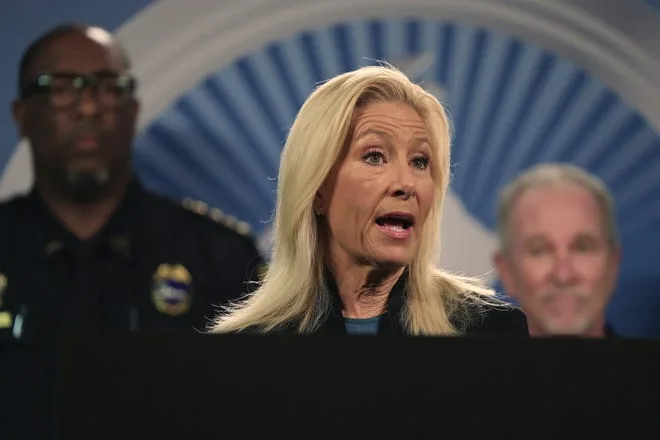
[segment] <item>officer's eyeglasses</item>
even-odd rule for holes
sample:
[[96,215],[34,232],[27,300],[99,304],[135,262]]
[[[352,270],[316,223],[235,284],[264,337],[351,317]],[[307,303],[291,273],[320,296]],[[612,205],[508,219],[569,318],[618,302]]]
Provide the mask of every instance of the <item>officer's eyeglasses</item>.
[[109,71],[103,71],[86,75],[66,72],[44,73],[38,75],[34,81],[29,84],[22,90],[21,98],[26,99],[32,96],[39,95],[47,97],[49,104],[55,108],[68,108],[78,104],[84,89],[91,88],[98,103],[106,107],[117,107],[124,103],[132,96],[136,86],[136,81],[132,76]]

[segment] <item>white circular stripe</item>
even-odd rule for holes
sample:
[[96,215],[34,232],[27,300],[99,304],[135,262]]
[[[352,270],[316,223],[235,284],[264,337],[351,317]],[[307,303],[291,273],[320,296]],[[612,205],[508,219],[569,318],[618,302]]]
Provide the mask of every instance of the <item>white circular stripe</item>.
[[[134,62],[136,74],[141,81],[142,112],[139,123],[141,128],[147,126],[178,97],[208,75],[240,56],[256,49],[269,42],[293,35],[302,30],[358,18],[400,17],[404,10],[407,16],[428,19],[451,20],[506,32],[537,43],[575,61],[608,85],[641,113],[656,130],[660,131],[660,90],[657,86],[657,79],[660,75],[660,61],[647,53],[639,41],[633,41],[610,24],[594,17],[595,11],[587,12],[588,2],[574,0],[392,0],[226,0],[220,8],[216,0],[161,0],[140,12],[118,30],[117,36],[125,45]],[[26,145],[22,141],[16,148],[0,180],[0,199],[29,188],[33,179],[31,167],[24,167]]]
[[27,141],[21,141],[15,149],[6,167],[4,172],[0,177],[0,201],[3,201],[16,195],[26,193],[31,187],[33,180],[32,158],[30,149]]
[[268,43],[294,35],[305,29],[312,29],[343,21],[367,18],[400,18],[404,10],[407,17],[426,19],[449,20],[507,32],[538,43],[576,62],[614,89],[643,114],[655,128],[660,130],[660,90],[656,87],[660,63],[608,25],[593,18],[583,10],[572,7],[568,2],[537,0],[335,0],[284,0],[226,1],[221,8],[214,0],[189,1],[185,5],[175,0],[161,0],[138,15],[119,30],[118,34],[135,60],[135,70],[142,83],[143,110],[141,126],[147,125],[185,91],[207,76],[244,54],[249,53]]

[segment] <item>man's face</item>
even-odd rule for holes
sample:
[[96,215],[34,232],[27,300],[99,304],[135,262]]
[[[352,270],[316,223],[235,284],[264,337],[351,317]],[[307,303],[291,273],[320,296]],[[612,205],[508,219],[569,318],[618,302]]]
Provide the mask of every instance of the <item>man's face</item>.
[[[134,133],[138,106],[132,95],[132,89],[122,82],[125,67],[120,56],[110,45],[109,35],[93,28],[85,34],[77,32],[64,35],[51,42],[36,57],[29,68],[26,82],[32,93],[14,104],[14,116],[21,134],[31,142],[36,177],[66,191],[69,195],[84,198],[92,198],[107,186],[117,175],[130,169],[131,144]],[[97,83],[90,87],[81,87],[81,78],[77,75],[96,75]]]
[[586,189],[573,185],[533,188],[524,192],[514,203],[509,222],[509,246],[507,252],[496,257],[496,264],[505,288],[510,295],[516,298],[527,315],[531,333],[541,335],[594,335],[603,329],[605,310],[615,285],[619,262],[619,250],[611,245],[603,218],[602,210],[593,195]]

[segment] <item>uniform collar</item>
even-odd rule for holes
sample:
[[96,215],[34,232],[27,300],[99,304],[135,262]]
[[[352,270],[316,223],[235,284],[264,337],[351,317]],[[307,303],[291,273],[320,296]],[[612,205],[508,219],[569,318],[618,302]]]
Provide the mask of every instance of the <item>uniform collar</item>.
[[61,254],[62,250],[69,249],[75,251],[84,247],[94,249],[105,246],[118,255],[130,259],[132,248],[132,239],[134,235],[134,212],[142,203],[146,193],[137,178],[133,178],[117,209],[102,229],[94,236],[87,240],[80,240],[59,222],[45,203],[34,186],[28,195],[28,202],[34,211],[34,217],[38,223],[43,234],[43,244],[45,256],[49,258],[53,258]]

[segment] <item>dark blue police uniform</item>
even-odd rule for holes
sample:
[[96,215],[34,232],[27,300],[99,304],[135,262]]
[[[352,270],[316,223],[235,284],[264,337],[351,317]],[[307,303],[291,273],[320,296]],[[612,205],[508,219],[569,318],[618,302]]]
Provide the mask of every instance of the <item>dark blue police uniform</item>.
[[262,260],[250,236],[247,225],[199,202],[187,201],[182,205],[146,191],[135,179],[118,209],[102,230],[89,240],[81,241],[57,222],[36,191],[0,204],[0,439],[50,439],[57,414],[55,409],[58,347],[62,336],[68,332],[186,331],[204,330],[216,307],[240,296],[249,289],[247,282],[256,279]]

